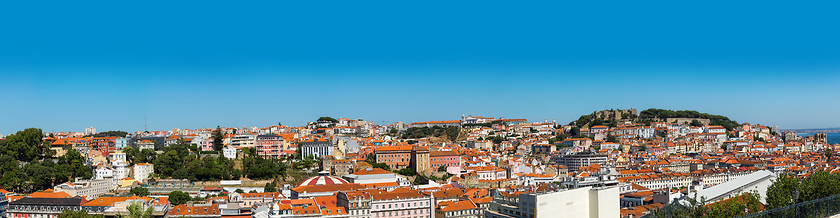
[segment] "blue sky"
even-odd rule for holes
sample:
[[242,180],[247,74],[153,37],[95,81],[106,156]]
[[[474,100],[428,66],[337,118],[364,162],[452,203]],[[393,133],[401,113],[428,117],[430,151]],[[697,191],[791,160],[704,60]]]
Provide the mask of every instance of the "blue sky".
[[782,1],[694,2],[657,1],[539,2],[481,1],[407,2],[400,1],[236,2],[223,1],[135,2],[60,2],[15,1],[0,3],[0,19],[4,20],[0,37],[0,97],[0,135],[32,126],[51,131],[83,131],[88,125],[103,130],[142,131],[144,115],[151,129],[192,128],[223,126],[265,126],[280,122],[294,126],[321,116],[360,118],[381,123],[455,119],[465,114],[552,120],[565,123],[594,110],[617,108],[647,108],[688,109],[725,115],[735,120],[791,128],[840,127],[839,101],[840,91],[840,34],[836,27],[838,3],[831,1],[797,2]]

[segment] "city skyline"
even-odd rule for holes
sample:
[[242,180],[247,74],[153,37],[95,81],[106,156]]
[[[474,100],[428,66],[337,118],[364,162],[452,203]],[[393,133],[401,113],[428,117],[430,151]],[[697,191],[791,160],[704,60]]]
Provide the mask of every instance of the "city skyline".
[[195,128],[222,126],[264,126],[281,122],[295,125],[324,116],[361,118],[379,123],[456,119],[462,114],[524,118],[534,121],[555,119],[564,124],[592,111],[615,108],[692,110],[727,116],[734,120],[794,129],[840,127],[840,102],[834,100],[840,92],[840,44],[835,40],[840,34],[832,28],[837,3],[787,4],[783,2],[695,4],[662,1],[642,3],[539,3],[514,5],[495,2],[449,2],[446,7],[393,2],[312,4],[267,2],[233,5],[216,2],[175,2],[162,7],[113,2],[101,3],[58,2],[46,5],[12,1],[0,17],[11,21],[6,28],[11,34],[0,35],[0,75],[4,89],[4,106],[0,107],[0,133],[5,135],[32,126],[51,131],[79,131],[90,125],[102,130],[140,131],[146,116],[150,129]]

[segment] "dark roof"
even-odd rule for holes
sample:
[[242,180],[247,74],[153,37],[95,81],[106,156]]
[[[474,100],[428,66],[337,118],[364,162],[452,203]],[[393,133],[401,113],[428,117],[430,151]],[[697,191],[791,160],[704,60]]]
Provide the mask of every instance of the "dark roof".
[[283,138],[277,135],[271,134],[267,134],[269,135],[259,135],[255,138],[260,139],[274,139],[278,138],[282,139]]
[[85,203],[84,199],[80,198],[37,198],[25,197],[10,203],[10,205],[39,205],[60,206],[80,206]]

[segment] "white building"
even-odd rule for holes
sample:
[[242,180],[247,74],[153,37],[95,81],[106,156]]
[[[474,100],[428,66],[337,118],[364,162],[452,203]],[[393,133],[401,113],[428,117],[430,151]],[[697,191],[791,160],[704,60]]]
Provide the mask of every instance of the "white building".
[[112,167],[114,171],[113,178],[116,180],[118,180],[129,177],[130,172],[130,168],[126,162],[122,160],[118,160],[114,162],[112,162]]
[[154,165],[150,163],[139,163],[134,166],[134,179],[138,181],[143,181],[148,178],[149,178],[150,174],[154,173]]
[[89,127],[85,129],[85,131],[86,135],[90,135],[95,134],[97,133],[96,128],[92,127]]
[[228,146],[223,149],[223,155],[225,158],[232,159],[236,159],[237,155],[237,149],[233,147]]
[[104,167],[103,167],[95,170],[95,179],[99,179],[99,180],[107,178],[109,179],[113,179],[114,175],[114,170],[110,168]]
[[[743,193],[747,193],[753,191],[760,193],[766,193],[767,189],[777,177],[774,173],[765,170],[761,170],[715,186],[698,191],[696,195],[697,199],[703,198],[707,199],[707,203],[711,203],[733,197],[737,197]],[[765,198],[759,198],[762,204],[766,204]],[[686,204],[688,203],[685,199],[680,202]]]
[[99,197],[104,194],[112,190],[116,189],[116,180],[112,179],[107,179],[81,180],[78,177],[75,182],[68,182],[60,184],[54,187],[55,192],[64,192],[72,196],[86,196],[88,200],[94,199]]
[[543,193],[533,193],[514,195],[503,194],[494,190],[492,194],[494,199],[490,204],[490,208],[484,213],[485,217],[494,218],[535,217],[535,218],[562,217],[582,218],[609,217],[620,217],[619,187],[603,188],[584,187],[575,189],[566,190]]

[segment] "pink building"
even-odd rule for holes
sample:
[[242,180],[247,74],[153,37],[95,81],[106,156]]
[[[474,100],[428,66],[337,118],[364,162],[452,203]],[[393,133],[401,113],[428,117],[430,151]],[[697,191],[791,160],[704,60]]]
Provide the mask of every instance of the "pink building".
[[201,150],[204,151],[213,151],[214,149],[214,139],[212,138],[206,138],[199,142],[199,143],[201,146]]
[[283,137],[271,134],[272,135],[258,135],[256,138],[256,151],[258,155],[264,158],[269,159],[276,159],[283,155],[283,146],[284,142]]
[[440,166],[451,167],[459,167],[461,164],[461,156],[455,151],[431,151],[429,157],[430,165],[432,169],[437,170]]
[[403,218],[426,217],[434,217],[434,197],[423,194],[416,190],[402,189],[398,189],[390,192],[386,192],[378,190],[366,190],[352,191],[348,193],[339,193],[338,201],[338,205],[347,208],[350,215],[361,215],[364,217],[386,217]]

